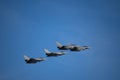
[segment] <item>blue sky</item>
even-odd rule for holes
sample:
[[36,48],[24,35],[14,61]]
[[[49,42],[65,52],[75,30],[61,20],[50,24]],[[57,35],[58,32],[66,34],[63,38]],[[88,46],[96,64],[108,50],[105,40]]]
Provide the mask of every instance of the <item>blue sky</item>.
[[[117,0],[87,0],[33,0],[1,0],[0,3],[0,80],[39,80],[37,79],[46,80],[119,80],[120,78],[119,73],[120,75],[120,52],[119,48],[120,42],[120,27],[119,29],[120,23],[120,5],[119,7],[120,2]],[[73,43],[79,45],[86,45],[91,46],[91,49],[84,51],[79,52],[75,52],[65,51],[69,53],[63,56],[52,58],[47,58],[47,60],[43,62],[35,64],[25,64],[23,56],[25,54],[31,57],[46,57],[43,49],[46,48],[52,51],[60,51],[56,47],[55,41],[59,41],[63,44],[68,44]]]

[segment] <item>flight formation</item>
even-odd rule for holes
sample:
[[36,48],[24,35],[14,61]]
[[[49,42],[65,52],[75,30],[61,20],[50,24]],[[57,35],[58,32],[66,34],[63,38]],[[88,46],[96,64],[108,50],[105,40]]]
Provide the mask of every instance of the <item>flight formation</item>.
[[[57,42],[56,41],[57,48],[60,50],[67,50],[79,52],[80,51],[85,50],[91,48],[88,46],[78,46],[74,44],[66,45],[62,45],[61,43]],[[61,56],[66,54],[67,53],[62,51],[58,52],[52,52],[47,49],[44,49],[44,51],[47,57],[54,57]],[[44,61],[47,59],[45,58],[31,58],[25,55],[24,56],[25,62],[28,63],[35,63],[39,62]]]

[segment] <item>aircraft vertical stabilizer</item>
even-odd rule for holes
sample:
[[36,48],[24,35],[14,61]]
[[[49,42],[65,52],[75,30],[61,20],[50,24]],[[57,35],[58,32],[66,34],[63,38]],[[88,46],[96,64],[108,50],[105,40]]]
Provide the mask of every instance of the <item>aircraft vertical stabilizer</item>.
[[27,56],[25,55],[24,55],[24,59],[27,60],[31,59]]
[[62,44],[56,41],[57,47],[62,47]]
[[49,51],[50,50],[44,49],[44,50],[46,54],[52,53]]

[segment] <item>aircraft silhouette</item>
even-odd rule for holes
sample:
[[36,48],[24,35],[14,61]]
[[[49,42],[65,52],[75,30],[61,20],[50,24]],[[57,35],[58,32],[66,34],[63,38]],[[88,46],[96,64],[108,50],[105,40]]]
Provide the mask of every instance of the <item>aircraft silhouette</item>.
[[24,56],[25,62],[28,63],[35,63],[40,62],[46,60],[45,58],[31,58],[25,55]]

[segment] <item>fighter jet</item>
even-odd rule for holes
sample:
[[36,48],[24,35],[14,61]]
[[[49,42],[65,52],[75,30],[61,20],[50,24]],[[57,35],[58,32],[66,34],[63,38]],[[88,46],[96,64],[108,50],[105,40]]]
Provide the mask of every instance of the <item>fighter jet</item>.
[[25,62],[28,63],[35,63],[40,62],[46,60],[45,58],[31,58],[25,55],[24,56]]
[[45,49],[44,50],[45,52],[47,57],[54,57],[61,56],[66,54],[66,52],[50,52],[49,50]]
[[66,50],[75,51],[79,51],[87,49],[91,48],[88,46],[78,46],[74,44],[66,45],[62,45],[61,43],[57,42],[56,41],[57,47],[59,50]]
[[72,44],[70,48],[69,47],[70,51],[78,51],[85,50],[91,48],[88,46],[80,46],[74,45]]

